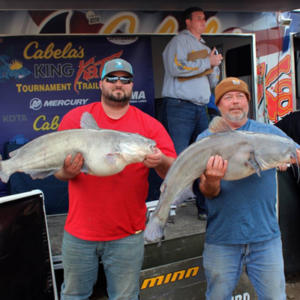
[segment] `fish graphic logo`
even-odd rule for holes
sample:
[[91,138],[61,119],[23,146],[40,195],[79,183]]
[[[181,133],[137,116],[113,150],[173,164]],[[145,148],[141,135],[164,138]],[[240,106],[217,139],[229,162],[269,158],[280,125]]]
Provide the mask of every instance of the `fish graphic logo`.
[[115,67],[120,69],[124,69],[123,68],[122,62],[117,60],[116,63]]
[[0,58],[0,82],[6,82],[10,80],[17,80],[22,79],[28,76],[31,72],[23,66],[23,63],[17,60],[13,60],[11,63],[7,63],[7,60],[10,58],[6,55],[1,55]]

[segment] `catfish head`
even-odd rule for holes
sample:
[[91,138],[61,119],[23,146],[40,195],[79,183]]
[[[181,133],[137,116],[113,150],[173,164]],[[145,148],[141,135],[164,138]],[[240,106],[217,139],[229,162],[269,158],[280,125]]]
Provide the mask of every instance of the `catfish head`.
[[259,137],[255,137],[255,133],[251,133],[254,135],[255,150],[254,155],[255,159],[261,170],[265,170],[278,167],[286,163],[291,163],[293,159],[297,159],[296,148],[295,143],[290,139],[270,134],[262,134],[261,133]]
[[124,140],[119,144],[120,152],[122,153],[123,157],[127,163],[130,163],[143,162],[146,156],[150,154],[155,153],[154,149],[156,145],[155,141],[142,136],[138,134],[128,134],[125,140]]

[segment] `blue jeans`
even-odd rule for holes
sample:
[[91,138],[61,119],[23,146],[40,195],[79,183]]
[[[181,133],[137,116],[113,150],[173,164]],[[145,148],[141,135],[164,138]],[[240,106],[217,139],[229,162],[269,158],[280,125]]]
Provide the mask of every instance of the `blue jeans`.
[[139,277],[144,255],[144,232],[138,234],[129,236],[125,238],[117,240],[101,242],[87,241],[75,237],[64,231],[62,250],[62,258],[64,273],[64,280],[61,291],[61,300],[88,300],[93,291],[93,287],[97,280],[100,255],[103,264],[107,282],[107,291],[109,296],[109,300],[137,300],[139,293]]
[[[197,139],[198,135],[208,128],[208,121],[207,110],[206,105],[200,106],[186,100],[171,98],[164,98],[162,108],[162,122],[169,134],[174,144],[177,155],[178,155],[192,143]],[[197,198],[196,203],[198,208],[198,212],[202,214],[207,212],[206,211],[205,197]]]
[[208,128],[208,118],[206,109],[206,105],[200,106],[201,105],[196,105],[189,101],[180,99],[170,98],[164,98],[162,108],[162,122],[169,134],[174,144],[178,156],[189,144],[195,141],[198,135]]
[[203,256],[203,264],[207,281],[206,300],[231,300],[232,294],[239,280],[244,263],[245,264],[247,274],[258,296],[259,300],[286,300],[285,289],[284,264],[283,261],[281,237],[273,239],[261,242],[244,245],[227,245],[205,244]]

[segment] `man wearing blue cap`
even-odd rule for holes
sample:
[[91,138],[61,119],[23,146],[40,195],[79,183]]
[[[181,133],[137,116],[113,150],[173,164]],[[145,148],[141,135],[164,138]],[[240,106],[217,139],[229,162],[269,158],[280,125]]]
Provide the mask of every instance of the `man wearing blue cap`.
[[80,172],[83,162],[83,156],[78,153],[72,162],[71,154],[66,158],[64,166],[56,175],[58,179],[69,180],[69,211],[65,226],[62,250],[62,256],[64,272],[64,280],[61,291],[61,300],[87,300],[91,295],[97,278],[100,255],[107,281],[107,291],[110,300],[137,300],[139,293],[139,276],[143,261],[144,251],[144,234],[146,215],[146,207],[145,202],[148,191],[148,179],[149,168],[154,168],[159,175],[163,178],[176,156],[175,150],[172,142],[164,127],[156,120],[130,104],[133,85],[133,73],[132,66],[126,61],[122,59],[115,59],[107,62],[104,66],[100,82],[101,96],[101,101],[75,108],[65,115],[60,125],[59,130],[80,128],[80,118],[85,111],[93,115],[100,128],[137,133],[156,141],[157,145],[155,152],[147,157],[144,162],[129,165],[121,172],[115,175],[104,177],[98,177],[84,174]]

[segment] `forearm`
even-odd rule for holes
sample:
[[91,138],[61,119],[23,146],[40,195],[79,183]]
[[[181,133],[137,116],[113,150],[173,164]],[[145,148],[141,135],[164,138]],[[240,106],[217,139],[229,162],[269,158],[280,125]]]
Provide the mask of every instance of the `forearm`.
[[[173,40],[171,45],[165,50],[163,54],[163,58],[168,70],[172,77],[187,77],[197,75],[204,72],[206,70],[211,68],[211,64],[208,57],[204,57],[191,60],[188,60],[188,56],[192,51],[192,49],[205,51],[208,53],[211,51],[207,47],[198,43],[198,42],[193,45],[187,44],[187,40],[184,36],[180,35]],[[190,40],[190,38],[187,39]]]
[[199,189],[206,198],[211,199],[219,194],[221,189],[221,181],[219,180],[215,181],[211,181],[207,180],[205,176],[203,174],[200,178]]
[[219,81],[220,71],[218,66],[215,66],[213,69],[213,73],[208,75],[209,83],[210,83],[210,87],[213,88],[217,85]]
[[76,176],[72,175],[71,175],[65,172],[63,167],[62,169],[61,169],[56,173],[54,175],[56,178],[62,181],[67,181],[74,178]]
[[163,154],[161,163],[156,167],[154,168],[159,176],[163,179],[164,179],[169,169],[173,162],[174,162],[175,158],[171,157],[169,157]]
[[84,160],[82,155],[79,153],[77,153],[73,161],[72,160],[72,155],[68,155],[66,159],[65,160],[63,167],[57,172],[53,175],[58,179],[63,181],[67,181],[76,177],[80,172],[83,165]]

